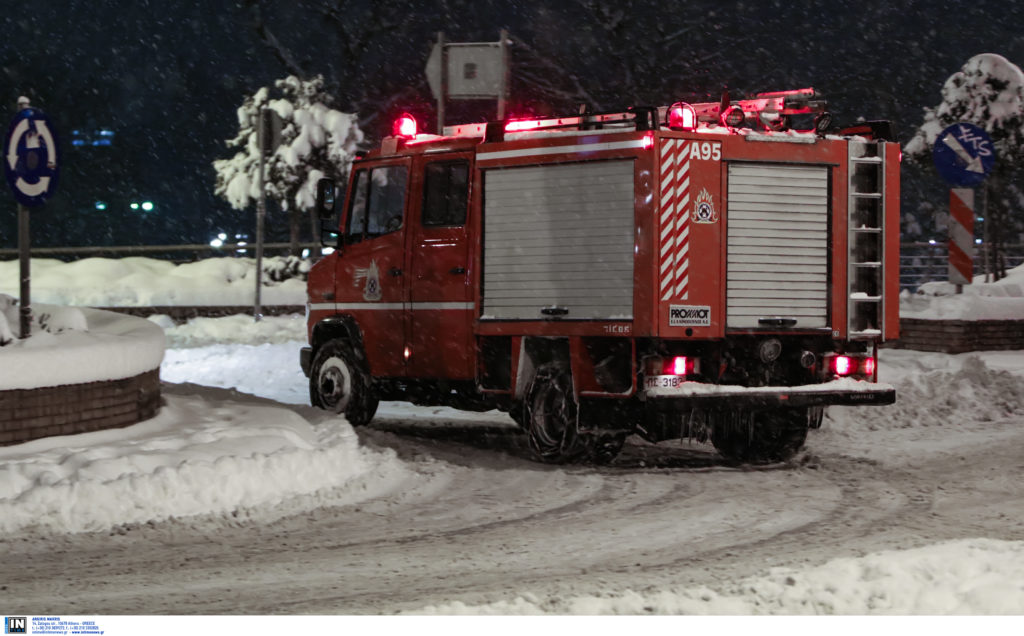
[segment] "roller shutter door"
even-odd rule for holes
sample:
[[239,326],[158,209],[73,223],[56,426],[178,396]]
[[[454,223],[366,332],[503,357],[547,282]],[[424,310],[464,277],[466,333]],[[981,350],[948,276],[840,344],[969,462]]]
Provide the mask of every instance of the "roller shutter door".
[[746,163],[730,163],[728,171],[727,250],[727,328],[758,328],[760,318],[783,317],[797,319],[796,327],[819,328],[828,326],[828,301],[829,171],[828,167]]

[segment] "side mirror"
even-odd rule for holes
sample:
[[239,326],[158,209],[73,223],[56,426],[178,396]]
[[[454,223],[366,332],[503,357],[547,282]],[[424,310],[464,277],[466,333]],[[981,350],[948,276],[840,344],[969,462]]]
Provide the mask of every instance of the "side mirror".
[[316,201],[315,205],[318,217],[322,220],[326,220],[330,219],[334,216],[334,212],[336,199],[336,185],[334,180],[329,178],[322,178],[317,182]]

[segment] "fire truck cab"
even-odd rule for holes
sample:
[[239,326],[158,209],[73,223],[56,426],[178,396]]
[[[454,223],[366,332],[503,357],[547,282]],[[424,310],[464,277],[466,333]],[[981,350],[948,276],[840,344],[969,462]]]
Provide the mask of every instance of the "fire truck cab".
[[[877,382],[876,345],[898,335],[899,150],[885,121],[842,131],[830,130],[824,103],[812,88],[720,102],[445,127],[443,135],[417,134],[412,118],[403,118],[379,149],[354,162],[346,195],[336,211],[334,182],[321,181],[317,202],[322,218],[337,218],[338,249],[315,264],[308,278],[308,338],[301,359],[314,405],[344,414],[354,426],[370,422],[381,399],[475,410],[503,409],[523,428],[538,460],[610,462],[631,433],[653,442],[680,437],[710,441],[726,458],[755,463],[787,460],[802,447],[809,429],[820,426],[825,405],[892,404],[895,390]],[[791,127],[800,116],[814,117],[807,131]]]

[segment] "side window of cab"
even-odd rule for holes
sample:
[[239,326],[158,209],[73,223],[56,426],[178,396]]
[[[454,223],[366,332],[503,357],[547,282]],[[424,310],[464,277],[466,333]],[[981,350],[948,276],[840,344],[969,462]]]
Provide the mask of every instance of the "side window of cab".
[[424,197],[422,217],[422,224],[427,227],[460,226],[466,223],[469,183],[468,178],[469,168],[468,160],[429,163],[424,170]]
[[404,216],[406,188],[408,180],[408,171],[405,165],[392,165],[358,169],[353,181],[353,190],[344,234],[346,243],[356,243],[366,239],[375,238],[398,230],[402,227]]

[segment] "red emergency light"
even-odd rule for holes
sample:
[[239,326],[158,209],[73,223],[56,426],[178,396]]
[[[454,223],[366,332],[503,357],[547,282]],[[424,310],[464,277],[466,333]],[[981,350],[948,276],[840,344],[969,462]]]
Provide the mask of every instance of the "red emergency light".
[[677,130],[694,131],[697,127],[697,116],[696,111],[691,105],[681,102],[677,102],[671,106],[668,112],[668,124],[671,129]]
[[505,131],[508,132],[520,132],[540,128],[541,122],[537,120],[517,120],[515,121],[511,121],[506,124]]
[[410,114],[403,114],[393,122],[393,135],[397,137],[410,138],[414,138],[417,134],[417,122]]

